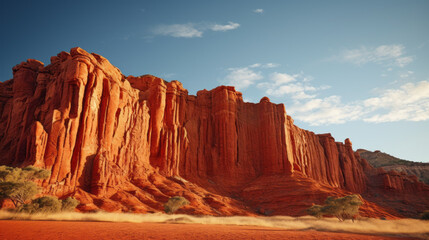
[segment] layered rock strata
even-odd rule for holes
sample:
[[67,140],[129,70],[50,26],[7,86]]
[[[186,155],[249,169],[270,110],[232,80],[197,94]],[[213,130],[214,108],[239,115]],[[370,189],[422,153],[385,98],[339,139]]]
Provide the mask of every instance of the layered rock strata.
[[[400,200],[402,196],[411,199],[429,196],[429,186],[420,182],[414,177],[374,169],[353,150],[350,140],[346,139],[344,143],[336,142],[330,134],[318,135],[295,126],[291,117],[287,115],[283,104],[274,104],[264,97],[258,104],[243,102],[241,93],[231,87],[221,86],[209,91],[205,90],[199,91],[196,96],[190,95],[179,81],[167,82],[154,76],[126,77],[106,59],[94,53],[90,54],[79,48],[73,48],[69,53],[63,52],[51,58],[51,64],[45,67],[40,61],[29,60],[13,67],[14,78],[0,84],[0,163],[15,166],[33,165],[51,170],[51,178],[42,183],[47,193],[62,197],[74,194],[82,203],[80,209],[84,211],[100,208],[112,211],[154,212],[162,210],[162,202],[174,195],[186,196],[192,203],[182,211],[189,213],[221,215],[248,214],[263,213],[304,215],[302,210],[314,203],[319,203],[329,195],[361,194],[373,201],[365,203],[366,215],[381,216],[410,216],[429,206],[429,200],[424,200],[413,206],[410,213],[398,212],[408,203],[380,206],[379,202],[383,200],[374,194],[381,192],[387,197],[393,195]],[[285,211],[291,198],[298,202],[305,199],[294,211]],[[256,200],[261,193],[278,197]]]

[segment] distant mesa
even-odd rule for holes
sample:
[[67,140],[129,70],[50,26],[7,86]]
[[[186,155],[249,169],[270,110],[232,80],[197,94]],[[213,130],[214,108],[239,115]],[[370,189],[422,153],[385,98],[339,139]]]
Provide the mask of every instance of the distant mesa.
[[405,160],[397,158],[386,153],[384,153],[379,150],[373,152],[363,149],[358,149],[357,151],[361,157],[366,159],[373,167],[380,167],[387,171],[393,171],[409,175],[413,175],[417,176],[419,180],[429,185],[429,163],[415,162]]
[[429,208],[429,187],[414,176],[374,167],[364,158],[372,159],[363,152],[354,152],[350,139],[338,143],[330,134],[318,135],[294,125],[292,117],[287,115],[284,104],[273,104],[266,96],[258,103],[245,103],[240,92],[229,86],[221,86],[214,89],[199,91],[196,96],[192,95],[177,81],[168,82],[153,75],[125,76],[104,57],[73,47],[69,52],[62,52],[51,58],[51,64],[44,66],[41,62],[30,59],[13,67],[13,79],[0,83],[0,164],[15,166],[32,165],[50,170],[52,176],[41,183],[45,193],[60,197],[73,196],[81,202],[80,211],[92,211],[100,209],[118,212],[162,212],[164,203],[172,196],[183,196],[191,203],[177,211],[181,213],[215,215],[306,215],[305,209],[314,204],[321,204],[329,196],[343,196],[358,193],[365,199],[360,214],[364,216],[389,218],[414,217]]

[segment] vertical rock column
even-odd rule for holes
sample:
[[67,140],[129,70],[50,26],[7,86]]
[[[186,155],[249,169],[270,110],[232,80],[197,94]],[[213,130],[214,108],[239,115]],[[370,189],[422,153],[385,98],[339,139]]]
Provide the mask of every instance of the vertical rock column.
[[238,142],[237,115],[238,110],[237,108],[238,96],[233,87],[226,87],[222,86],[212,90],[212,106],[214,147],[213,151],[217,152],[217,154],[213,155],[213,159],[212,166],[209,166],[215,174],[218,182],[223,181],[230,182],[233,175],[237,174],[237,167],[238,155],[237,146]]
[[183,126],[185,119],[187,92],[179,81],[173,81],[168,83],[167,82],[167,87],[165,100],[166,102],[165,106],[163,130],[162,130],[160,150],[161,151],[160,156],[162,160],[162,171],[168,176],[179,176],[179,169],[180,163],[185,157],[189,142],[187,134],[187,130]]
[[262,173],[267,175],[274,174],[291,174],[293,171],[293,159],[289,158],[292,156],[287,151],[288,136],[286,120],[286,113],[283,104],[277,105],[271,103],[267,97],[263,97],[258,105],[259,117],[259,125],[260,143],[262,154],[261,164],[262,166]]

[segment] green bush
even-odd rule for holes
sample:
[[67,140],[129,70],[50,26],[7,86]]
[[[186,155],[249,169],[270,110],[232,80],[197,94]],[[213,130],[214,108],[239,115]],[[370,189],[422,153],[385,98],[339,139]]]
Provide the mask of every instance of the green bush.
[[31,203],[25,204],[17,210],[20,212],[26,212],[31,214],[34,213],[53,213],[61,211],[61,207],[62,207],[61,201],[57,198],[52,196],[45,196],[38,198],[34,199]]
[[323,217],[322,210],[323,206],[319,205],[313,205],[313,206],[307,209],[307,213],[318,218],[322,218]]
[[24,212],[32,214],[35,213],[56,213],[62,211],[73,211],[75,208],[79,203],[79,201],[73,198],[69,197],[63,200],[60,200],[56,197],[52,196],[44,196],[35,199],[30,203],[22,205],[22,206],[17,209],[18,212]]
[[72,211],[78,206],[80,202],[77,200],[71,197],[69,197],[61,201],[62,204],[61,211]]
[[164,205],[164,210],[167,214],[171,214],[177,211],[180,207],[190,204],[190,203],[186,198],[179,196],[173,196],[175,197],[171,197]]
[[33,181],[37,179],[47,179],[50,175],[50,171],[32,166],[28,166],[23,168],[17,168],[5,166],[0,166],[0,203],[6,199],[10,199],[15,206],[17,211],[31,213],[52,213],[62,211],[72,211],[80,203],[76,199],[69,197],[63,200],[59,200],[58,198],[51,196],[40,197],[29,202],[34,196],[40,193],[40,189]]
[[339,198],[329,197],[325,200],[325,205],[314,205],[306,210],[310,215],[315,216],[319,218],[323,216],[328,215],[338,217],[339,221],[343,221],[347,219],[353,219],[358,215],[360,207],[363,203],[359,195],[354,194]]
[[28,181],[32,181],[36,179],[47,179],[50,175],[50,171],[43,169],[38,168],[31,165],[23,168],[18,168],[6,166],[0,166],[0,182],[15,182]]
[[0,200],[1,202],[6,199],[10,199],[16,207],[18,207],[24,204],[33,198],[37,194],[40,192],[40,189],[33,181],[37,179],[45,179],[50,176],[50,172],[47,170],[41,169],[31,166],[23,168],[17,168],[5,166],[0,166]]

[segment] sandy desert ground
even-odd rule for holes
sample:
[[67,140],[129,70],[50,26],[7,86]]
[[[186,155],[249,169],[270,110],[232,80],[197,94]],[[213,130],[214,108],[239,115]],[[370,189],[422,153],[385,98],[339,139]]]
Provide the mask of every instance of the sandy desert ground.
[[81,239],[180,239],[186,240],[195,239],[201,240],[208,239],[294,239],[424,239],[429,239],[429,222],[412,219],[389,220],[371,219],[365,219],[354,222],[349,221],[341,222],[334,218],[318,219],[309,216],[301,217],[276,216],[272,217],[245,217],[241,216],[225,217],[178,215],[170,215],[158,213],[152,214],[108,213],[103,212],[95,213],[66,213],[46,215],[38,215],[18,214],[0,210],[0,239],[5,240],[24,239],[46,240]]
[[326,232],[321,232],[313,230],[299,231],[265,227],[249,226],[215,225],[193,224],[138,223],[98,222],[50,221],[28,221],[2,220],[0,223],[0,239],[7,240],[11,240],[20,239],[24,240],[31,239],[46,240],[89,239],[125,239],[129,240],[156,239],[168,239],[187,240],[196,239],[200,240],[211,239],[220,239],[224,240],[231,239],[300,239],[371,239],[375,240],[388,239],[416,239],[414,238],[405,238],[344,233]]

